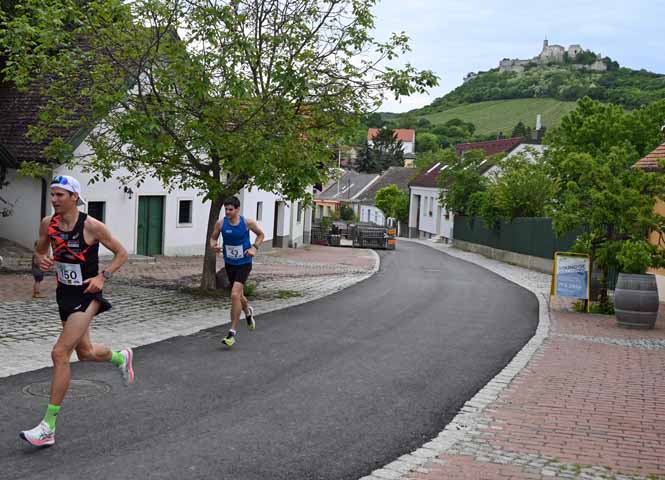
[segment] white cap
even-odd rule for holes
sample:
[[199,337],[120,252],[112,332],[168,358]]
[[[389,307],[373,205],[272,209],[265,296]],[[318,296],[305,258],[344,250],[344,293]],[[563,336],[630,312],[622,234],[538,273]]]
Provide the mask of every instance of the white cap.
[[86,204],[85,200],[81,194],[81,187],[79,181],[74,178],[74,177],[66,175],[56,175],[52,180],[50,184],[51,188],[57,187],[68,191],[74,193],[78,193],[78,200],[77,205],[81,206]]

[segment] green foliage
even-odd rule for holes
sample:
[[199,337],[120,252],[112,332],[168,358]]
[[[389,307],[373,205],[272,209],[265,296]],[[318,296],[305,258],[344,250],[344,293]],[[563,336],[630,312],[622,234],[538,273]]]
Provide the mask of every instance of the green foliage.
[[498,163],[501,168],[500,172],[490,177],[486,192],[481,203],[480,214],[489,226],[493,226],[499,219],[510,220],[520,217],[541,217],[546,216],[549,206],[554,198],[555,184],[548,171],[548,167],[537,152],[525,152],[505,159]]
[[331,217],[324,216],[319,220],[321,227],[324,231],[328,231],[332,225],[332,221],[333,221]]
[[421,153],[416,156],[415,165],[417,171],[422,171],[437,163],[445,164],[452,164],[457,161],[457,155],[455,149],[450,147],[431,152],[425,152]]
[[[431,71],[419,71],[409,64],[397,69],[384,66],[409,50],[407,36],[402,32],[383,42],[372,37],[375,1],[340,0],[322,8],[317,0],[216,1],[136,0],[24,0],[0,31],[0,46],[7,61],[3,76],[21,89],[44,85],[39,93],[49,100],[30,132],[33,141],[51,140],[44,154],[55,161],[79,164],[99,181],[114,176],[121,166],[127,174],[125,180],[139,183],[146,178],[156,178],[170,188],[196,188],[212,203],[207,235],[219,215],[223,198],[245,187],[257,187],[291,199],[306,198],[309,186],[323,181],[331,160],[329,147],[349,135],[362,113],[376,109],[387,91],[398,97],[421,92],[438,83]],[[63,128],[88,130],[98,125],[86,139],[96,154],[74,160],[71,139],[60,137]],[[214,255],[206,248],[202,286],[214,286]]]
[[515,126],[511,134],[511,137],[522,137],[528,139],[532,138],[532,132],[531,127],[528,127],[520,120]]
[[425,133],[416,133],[416,152],[431,152],[436,151],[440,149],[439,138],[436,134],[424,132]]
[[[665,217],[654,212],[655,198],[665,198],[665,175],[645,173],[631,166],[661,142],[660,126],[665,118],[665,101],[630,112],[613,105],[602,104],[590,99],[582,99],[576,110],[563,119],[561,127],[547,135],[550,146],[546,153],[546,160],[556,184],[555,201],[552,205],[554,229],[560,234],[582,227],[588,228],[588,233],[577,240],[578,250],[590,254],[595,265],[602,271],[605,279],[610,267],[641,268],[640,260],[647,249],[640,250],[649,232],[661,232],[665,230]],[[651,249],[648,266],[659,267],[663,265],[662,257],[655,248]],[[601,292],[601,303],[607,303],[606,285]]]
[[[428,107],[414,112],[416,119],[423,118],[431,121],[435,128],[451,119],[458,118],[475,125],[475,131],[472,137],[466,138],[461,141],[470,141],[488,139],[493,139],[501,131],[507,136],[520,120],[534,128],[537,114],[541,114],[545,125],[552,127],[557,126],[564,115],[575,109],[575,102],[557,100],[548,98],[530,98],[528,99],[494,100],[462,105],[454,107],[446,107],[441,110],[432,111]],[[458,142],[452,140],[453,144]]]
[[653,262],[653,258],[657,253],[655,247],[644,240],[627,240],[621,244],[620,249],[617,254],[617,260],[621,272],[635,274],[644,274]]
[[245,297],[252,298],[256,297],[257,285],[255,282],[247,282],[244,286],[244,293]]
[[[443,111],[452,107],[486,101],[525,98],[551,98],[565,101],[576,100],[585,96],[598,100],[614,103],[623,107],[634,108],[651,103],[665,97],[665,75],[648,72],[644,70],[633,70],[626,68],[619,68],[617,63],[605,58],[609,70],[605,72],[594,72],[575,68],[571,65],[534,66],[522,73],[510,72],[501,72],[497,69],[481,73],[446,95],[437,99],[430,105],[418,111],[419,114]],[[597,59],[592,52],[583,52],[574,63],[592,63]]]
[[383,211],[386,217],[392,217],[403,223],[408,222],[409,200],[409,195],[401,190],[394,184],[382,188],[376,193],[375,200],[375,206]]
[[340,219],[347,222],[352,222],[355,218],[355,214],[352,208],[346,204],[342,204],[340,210]]
[[382,172],[391,166],[404,166],[403,142],[398,139],[394,130],[387,128],[382,128],[373,139],[371,145],[367,141],[363,146],[357,162],[357,167],[359,171],[367,173],[378,173]]
[[472,216],[478,214],[484,200],[479,194],[487,190],[488,179],[480,174],[480,168],[482,163],[490,160],[485,157],[484,150],[471,150],[464,153],[462,158],[456,157],[448,168],[441,171],[438,180],[441,191],[439,198],[440,204],[456,215],[467,215]]

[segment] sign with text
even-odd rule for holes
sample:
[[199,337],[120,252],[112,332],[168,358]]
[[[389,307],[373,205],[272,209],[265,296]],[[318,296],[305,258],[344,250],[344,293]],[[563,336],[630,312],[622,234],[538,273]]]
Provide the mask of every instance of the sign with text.
[[552,293],[555,295],[565,297],[571,297],[585,300],[589,299],[590,260],[588,255],[563,252],[556,252],[554,260],[553,284]]

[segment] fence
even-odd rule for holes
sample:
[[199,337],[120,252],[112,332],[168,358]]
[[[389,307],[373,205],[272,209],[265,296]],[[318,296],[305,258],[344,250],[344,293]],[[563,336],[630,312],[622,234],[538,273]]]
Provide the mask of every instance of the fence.
[[[551,218],[517,218],[512,221],[502,221],[498,224],[496,229],[489,229],[485,224],[482,219],[474,217],[455,216],[453,235],[454,239],[487,246],[497,249],[553,260],[555,251],[570,251],[578,235],[584,232],[582,228],[558,237],[553,230]],[[608,288],[614,289],[618,275],[617,269],[611,268],[608,277]]]

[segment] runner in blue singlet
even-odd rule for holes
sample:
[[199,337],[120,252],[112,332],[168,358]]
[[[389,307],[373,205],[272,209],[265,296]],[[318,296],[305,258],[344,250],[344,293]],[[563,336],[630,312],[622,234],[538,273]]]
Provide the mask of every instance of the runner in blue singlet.
[[[217,222],[210,240],[210,247],[217,253],[223,252],[226,273],[231,287],[231,327],[223,342],[228,348],[234,345],[241,311],[244,312],[249,330],[255,330],[256,326],[253,308],[249,305],[244,293],[244,287],[252,268],[252,260],[264,239],[264,234],[257,222],[240,215],[240,202],[237,197],[233,197],[224,202],[225,212],[225,218]],[[250,230],[257,236],[254,243],[250,241]],[[218,240],[221,232],[223,243],[222,247],[218,246]]]

